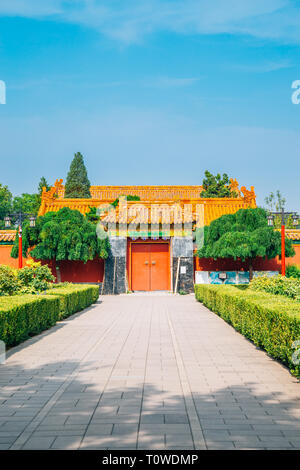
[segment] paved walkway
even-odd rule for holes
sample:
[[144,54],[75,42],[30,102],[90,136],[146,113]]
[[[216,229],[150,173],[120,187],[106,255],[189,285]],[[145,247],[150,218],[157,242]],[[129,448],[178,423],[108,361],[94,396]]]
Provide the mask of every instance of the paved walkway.
[[217,316],[195,301],[193,296],[151,295],[106,296],[94,306],[58,324],[50,330],[11,350],[6,364],[0,366],[0,449],[207,449],[237,449],[244,448],[259,449],[300,448],[300,385],[285,368],[257,349]]

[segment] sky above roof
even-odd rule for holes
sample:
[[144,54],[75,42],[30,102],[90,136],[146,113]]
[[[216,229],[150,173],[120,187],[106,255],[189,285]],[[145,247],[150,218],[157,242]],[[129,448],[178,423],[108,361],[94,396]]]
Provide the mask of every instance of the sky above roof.
[[6,83],[6,105],[0,104],[0,152],[1,160],[0,183],[7,184],[15,194],[34,191],[42,174],[52,183],[56,178],[65,177],[74,152],[80,151],[84,156],[92,184],[201,184],[205,170],[227,173],[248,187],[254,184],[260,205],[271,191],[281,190],[287,201],[287,209],[300,211],[299,195],[300,165],[300,106],[292,103],[292,82],[300,78],[300,2],[291,0],[127,0],[0,0],[0,79]]

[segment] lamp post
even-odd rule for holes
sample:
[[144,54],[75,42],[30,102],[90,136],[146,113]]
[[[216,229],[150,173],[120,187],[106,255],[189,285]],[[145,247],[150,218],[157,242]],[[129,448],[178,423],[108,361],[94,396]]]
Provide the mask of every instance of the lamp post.
[[280,212],[270,212],[267,218],[268,220],[268,225],[273,227],[275,215],[276,216],[281,216],[281,272],[282,276],[285,276],[286,268],[285,247],[285,218],[291,216],[293,221],[293,225],[296,226],[298,225],[299,217],[297,213],[293,212],[285,212],[283,207]]
[[18,236],[19,244],[18,242],[19,247],[18,252],[18,267],[20,270],[23,266],[22,247],[22,224],[24,220],[29,218],[29,221],[30,227],[35,227],[36,217],[34,214],[28,213],[23,213],[19,212],[21,213],[15,213],[7,215],[4,219],[5,225],[6,228],[10,228],[13,222],[13,225],[18,227]]

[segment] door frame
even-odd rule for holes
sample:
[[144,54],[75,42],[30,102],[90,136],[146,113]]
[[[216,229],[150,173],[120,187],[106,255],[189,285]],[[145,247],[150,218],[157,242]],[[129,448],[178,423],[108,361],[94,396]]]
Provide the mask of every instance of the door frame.
[[167,244],[168,246],[168,267],[169,265],[168,274],[168,282],[169,290],[171,290],[171,240],[161,240],[163,239],[153,240],[149,239],[145,240],[134,240],[128,239],[127,242],[127,249],[128,261],[127,265],[128,279],[128,287],[131,292],[132,284],[132,245],[135,244]]

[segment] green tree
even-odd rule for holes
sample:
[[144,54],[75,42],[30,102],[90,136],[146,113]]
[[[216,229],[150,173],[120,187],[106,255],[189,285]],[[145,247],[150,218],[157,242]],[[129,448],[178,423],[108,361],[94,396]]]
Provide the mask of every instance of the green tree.
[[4,229],[4,217],[8,215],[12,210],[12,194],[9,190],[7,186],[2,186],[4,185],[0,184],[0,229]]
[[46,191],[48,191],[52,188],[51,187],[48,183],[45,177],[41,177],[38,187],[38,192],[39,196],[41,196],[43,191],[43,187],[46,187]]
[[14,213],[21,213],[19,212],[26,213],[31,213],[36,215],[38,211],[40,204],[40,199],[38,194],[34,194],[24,193],[20,196],[18,196],[14,197],[13,202],[13,207],[12,209]]
[[[99,257],[103,259],[107,258],[109,251],[109,242],[107,238],[102,240],[97,237],[96,229],[96,225],[90,221],[78,211],[64,208],[57,212],[50,212],[42,216],[37,218],[36,227],[32,228],[26,222],[23,229],[23,255],[27,257],[29,248],[34,247],[30,253],[33,258],[40,260],[50,260],[54,261],[57,271],[58,282],[60,282],[59,262],[63,260],[80,260],[86,263],[89,260]],[[15,258],[18,256],[18,246],[16,242],[10,255]]]
[[236,193],[231,191],[230,185],[230,181],[228,176],[225,172],[222,177],[219,173],[215,176],[206,170],[205,173],[205,177],[202,184],[203,190],[200,194],[201,198],[215,198],[232,197],[236,197],[239,195]]
[[91,198],[90,189],[90,182],[87,175],[87,171],[84,163],[83,156],[79,152],[75,154],[70,166],[66,181],[64,198]]
[[[247,262],[249,267],[250,281],[253,276],[253,261],[258,257],[271,259],[281,254],[281,233],[268,226],[267,219],[267,214],[265,210],[261,208],[253,209],[242,209],[233,214],[226,214],[215,220],[207,227],[205,227],[204,246],[197,252],[197,256],[203,258],[227,258],[240,259]],[[294,256],[295,252],[292,246],[291,240],[286,238],[286,256]]]

